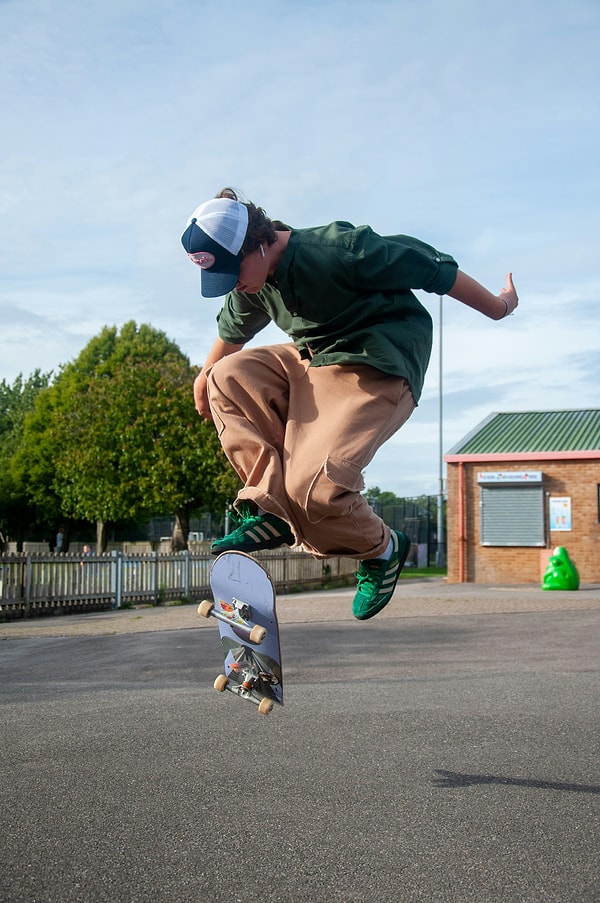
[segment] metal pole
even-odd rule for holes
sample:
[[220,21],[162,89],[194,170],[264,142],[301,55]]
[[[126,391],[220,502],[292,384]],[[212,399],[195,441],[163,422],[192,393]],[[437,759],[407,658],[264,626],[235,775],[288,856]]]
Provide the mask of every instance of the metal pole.
[[437,542],[436,565],[443,568],[446,563],[445,549],[444,510],[444,485],[443,462],[443,327],[443,313],[442,308],[443,296],[439,295],[439,388],[438,411],[439,446],[439,477],[437,523]]

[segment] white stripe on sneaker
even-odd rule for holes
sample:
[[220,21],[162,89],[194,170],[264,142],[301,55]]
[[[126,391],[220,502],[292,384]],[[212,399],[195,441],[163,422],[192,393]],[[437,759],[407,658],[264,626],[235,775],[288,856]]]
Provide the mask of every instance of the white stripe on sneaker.
[[279,540],[282,536],[282,533],[273,525],[268,522],[260,524],[254,524],[252,527],[245,530],[245,534],[246,538],[251,540],[256,543],[260,543],[264,541],[269,541],[274,538]]

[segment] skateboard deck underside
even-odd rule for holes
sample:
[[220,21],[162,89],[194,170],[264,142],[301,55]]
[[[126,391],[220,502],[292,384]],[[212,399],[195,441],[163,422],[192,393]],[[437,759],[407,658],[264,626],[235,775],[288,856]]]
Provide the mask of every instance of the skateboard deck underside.
[[[249,670],[256,676],[252,689],[253,695],[271,699],[283,705],[283,691],[279,632],[275,606],[275,595],[272,581],[261,565],[247,554],[240,552],[225,552],[216,559],[212,567],[210,581],[216,609],[230,620],[226,623],[218,619],[218,626],[224,654],[225,674],[230,681],[242,685]],[[248,628],[257,625],[266,629],[266,636],[260,644],[254,644],[248,640]],[[249,606],[249,614],[244,613],[243,605]]]

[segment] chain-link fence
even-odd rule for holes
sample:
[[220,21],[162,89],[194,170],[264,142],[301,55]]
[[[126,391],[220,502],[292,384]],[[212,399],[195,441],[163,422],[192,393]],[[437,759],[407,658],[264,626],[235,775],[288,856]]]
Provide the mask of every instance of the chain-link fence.
[[[441,560],[445,562],[445,530],[442,545],[442,556],[438,556],[438,525],[437,520],[438,496],[421,496],[413,498],[397,499],[392,505],[375,501],[371,502],[373,509],[391,528],[401,531],[410,538],[412,546],[406,565],[423,567],[436,565]],[[228,511],[217,514],[204,513],[190,520],[190,528],[189,541],[206,541],[217,536],[222,536],[229,525],[227,521]],[[148,528],[148,539],[153,542],[170,538],[175,521],[173,517],[153,518]]]
[[[399,530],[409,537],[411,541],[411,551],[407,560],[407,566],[420,567],[434,566],[440,559],[438,555],[438,528],[437,524],[438,498],[434,496],[424,496],[417,498],[398,499],[397,503],[391,504],[372,503],[372,507],[379,516],[393,529]],[[445,553],[442,558],[445,562]]]

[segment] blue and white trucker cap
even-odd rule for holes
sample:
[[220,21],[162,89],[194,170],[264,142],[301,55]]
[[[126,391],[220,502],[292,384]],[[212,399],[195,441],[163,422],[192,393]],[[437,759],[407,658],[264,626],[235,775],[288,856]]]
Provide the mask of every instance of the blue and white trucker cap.
[[234,288],[239,278],[242,255],[241,250],[248,228],[248,210],[244,204],[229,198],[216,198],[202,204],[195,210],[189,218],[181,238],[182,244],[192,262],[201,268],[201,294],[208,299],[226,294]]

